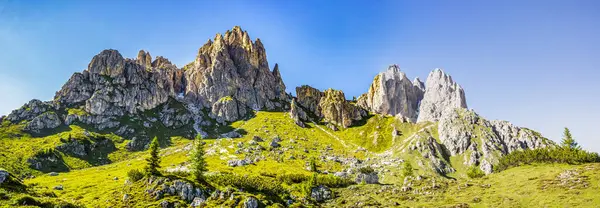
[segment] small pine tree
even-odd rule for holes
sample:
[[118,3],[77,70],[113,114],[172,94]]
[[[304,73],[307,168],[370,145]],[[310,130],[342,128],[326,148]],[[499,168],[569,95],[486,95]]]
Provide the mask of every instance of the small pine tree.
[[310,162],[309,163],[310,171],[313,172],[318,172],[317,166],[315,158],[311,158]]
[[402,173],[404,177],[411,176],[413,175],[413,170],[412,166],[409,161],[405,161],[403,165],[402,172]]
[[192,155],[191,154],[192,173],[194,177],[195,180],[199,183],[204,182],[204,178],[203,174],[207,171],[207,164],[204,157],[205,153],[204,148],[204,143],[200,134],[199,133],[196,137],[196,143],[194,151]]
[[577,149],[581,148],[579,146],[572,137],[572,136],[569,129],[565,127],[563,135],[563,139],[561,143],[562,147],[567,149],[574,150],[572,149]]
[[151,143],[149,149],[150,156],[146,159],[147,164],[145,168],[144,169],[146,175],[160,175],[160,173],[157,168],[160,168],[159,145],[157,137],[154,137],[154,138]]

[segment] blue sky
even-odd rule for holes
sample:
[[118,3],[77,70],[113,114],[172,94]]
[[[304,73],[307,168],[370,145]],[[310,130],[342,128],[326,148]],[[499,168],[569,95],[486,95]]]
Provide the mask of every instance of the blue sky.
[[412,78],[418,76],[424,80],[430,71],[438,67],[443,69],[465,88],[468,105],[486,118],[508,120],[515,124],[537,130],[553,140],[559,140],[564,126],[571,128],[574,136],[586,149],[600,151],[600,136],[596,133],[600,123],[600,69],[600,37],[600,1],[591,0],[497,1],[255,1],[180,1],[176,4],[169,4],[164,1],[33,1],[0,0],[0,114],[6,114],[33,98],[50,100],[73,72],[82,71],[94,55],[107,48],[118,49],[125,57],[135,57],[139,49],[146,49],[154,56],[161,55],[181,66],[193,60],[199,47],[218,32],[222,33],[238,24],[254,38],[260,38],[266,47],[270,64],[279,63],[282,75],[289,91],[302,84],[308,84],[321,89],[331,88],[342,89],[348,98],[366,92],[374,76],[391,64],[397,64]]

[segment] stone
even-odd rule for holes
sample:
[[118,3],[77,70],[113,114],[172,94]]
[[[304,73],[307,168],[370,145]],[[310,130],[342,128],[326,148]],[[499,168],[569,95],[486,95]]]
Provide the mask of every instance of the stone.
[[273,148],[277,148],[281,146],[277,141],[277,140],[274,139],[270,144],[270,147]]
[[312,199],[318,202],[323,202],[325,201],[333,198],[333,193],[328,187],[321,185],[318,186],[311,189],[311,193],[310,195]]
[[195,197],[190,205],[190,206],[195,207],[200,207],[204,205],[206,200],[200,197]]
[[257,199],[254,197],[248,197],[244,202],[242,207],[245,208],[258,208],[259,204]]
[[254,135],[256,136],[253,136],[252,140],[256,142],[263,142],[264,141],[261,137]]
[[27,124],[24,129],[25,130],[30,132],[39,133],[43,130],[48,129],[52,129],[62,125],[62,121],[56,113],[52,112],[46,112],[38,116],[33,119],[28,123]]
[[379,183],[378,179],[379,180],[378,176],[376,172],[372,172],[370,173],[361,173],[357,174],[355,181],[355,182],[359,184],[365,182],[363,183],[370,184],[377,184]]
[[296,125],[297,125],[304,128],[305,127],[306,127],[303,121],[308,121],[309,119],[307,113],[300,107],[296,101],[296,99],[292,99],[292,101],[290,105],[290,113],[289,111],[290,116]]
[[51,172],[47,174],[50,176],[56,176],[60,175],[56,172]]
[[130,197],[129,194],[124,194],[122,199],[124,202],[128,201]]
[[436,69],[430,73],[425,84],[425,92],[419,108],[419,115],[417,121],[420,122],[427,121],[436,122],[441,118],[444,111],[451,110],[458,108],[467,108],[467,104],[464,91],[460,85],[453,81],[451,76],[445,73],[440,69]]
[[52,189],[57,190],[62,190],[65,188],[61,185],[57,185],[59,186],[56,186]]
[[0,185],[9,179],[10,173],[9,175],[8,171],[1,169],[0,170]]
[[220,123],[224,124],[228,122],[232,122],[237,120],[246,116],[247,111],[246,110],[246,106],[242,105],[235,99],[230,96],[226,96],[221,98],[214,103],[213,103],[211,112],[210,116],[215,119]]
[[378,74],[374,79],[367,93],[360,96],[357,101],[358,105],[375,113],[387,115],[399,115],[408,118],[411,122],[415,122],[417,119],[419,108],[419,104],[423,96],[424,91],[420,88],[419,89],[421,83],[413,83],[407,78],[405,73],[401,72],[398,65],[390,65],[386,71]]
[[356,121],[361,120],[368,114],[365,110],[346,100],[343,92],[338,90],[328,89],[324,93],[320,100],[319,105],[321,109],[321,113],[325,122],[331,123],[335,125],[344,127],[345,128],[350,126]]
[[324,95],[322,92],[315,88],[311,87],[307,85],[303,85],[299,87],[296,87],[296,94],[298,105],[301,106],[318,118],[321,118],[321,109],[319,105],[321,99]]

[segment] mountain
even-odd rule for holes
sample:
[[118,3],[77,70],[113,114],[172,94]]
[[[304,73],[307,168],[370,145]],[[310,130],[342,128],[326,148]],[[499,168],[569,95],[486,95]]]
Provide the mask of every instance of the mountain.
[[[556,144],[535,131],[503,121],[489,121],[468,108],[464,89],[441,69],[432,70],[424,83],[418,78],[411,80],[396,64],[376,75],[367,91],[355,100],[348,100],[341,90],[332,89],[320,90],[307,85],[295,87],[296,97],[287,92],[277,63],[270,70],[265,49],[260,39],[252,40],[247,32],[237,26],[208,40],[199,50],[195,60],[180,68],[162,56],[152,57],[149,52],[141,50],[135,59],[125,58],[116,50],[107,49],[94,56],[85,70],[74,73],[50,101],[33,100],[0,119],[0,182],[10,178],[12,186],[33,188],[0,193],[0,205],[59,205],[101,207],[119,207],[238,206],[245,207],[274,206],[307,206],[378,207],[399,206],[398,199],[412,206],[440,206],[447,200],[432,196],[444,197],[454,189],[474,191],[460,184],[472,183],[467,175],[478,171],[493,181],[505,173],[494,173],[494,168],[504,156],[525,150],[556,148]],[[155,136],[163,149],[160,154],[163,176],[148,176],[135,180],[135,170],[142,169],[150,142]],[[205,142],[206,161],[209,169],[205,183],[194,182],[189,174],[191,166],[188,157],[195,142]],[[351,195],[354,191],[373,197],[355,202]],[[53,188],[52,194],[43,194],[37,186]],[[398,195],[382,201],[377,195]],[[478,186],[487,186],[485,178],[478,181]],[[203,137],[203,141],[193,141],[197,134]],[[507,202],[515,206],[532,204]],[[447,203],[459,206],[463,201]],[[585,193],[594,189],[586,186]],[[491,202],[491,206],[505,206]],[[579,177],[569,173],[568,178]]]

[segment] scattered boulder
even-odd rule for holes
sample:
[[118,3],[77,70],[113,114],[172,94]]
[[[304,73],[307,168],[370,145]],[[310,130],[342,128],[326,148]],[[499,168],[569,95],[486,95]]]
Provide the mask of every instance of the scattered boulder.
[[55,112],[46,112],[31,120],[25,127],[24,130],[35,133],[39,133],[43,130],[48,129],[52,129],[62,125],[62,121]]
[[311,189],[311,193],[310,195],[312,200],[319,202],[323,202],[325,201],[333,198],[333,193],[328,187],[321,185],[318,186]]
[[252,140],[256,142],[263,142],[264,141],[261,137],[254,135],[256,136],[253,136]]
[[251,164],[253,164],[253,161],[249,159],[241,159],[243,160],[236,159],[232,159],[234,160],[230,160],[227,162],[228,166],[233,167],[238,167],[245,166]]
[[0,170],[0,184],[1,184],[8,180],[10,175],[8,172],[8,171],[1,169]]
[[371,172],[369,173],[361,173],[357,174],[355,182],[361,184],[359,183],[374,184],[378,184],[379,182],[378,174],[375,172]]
[[258,204],[259,204],[257,199],[254,197],[249,197],[244,201],[243,205],[243,208],[258,208]]
[[274,139],[270,144],[270,147],[273,148],[277,148],[281,146],[277,141],[277,140]]
[[61,185],[57,185],[59,186],[56,186],[52,189],[57,190],[62,190],[65,188]]

